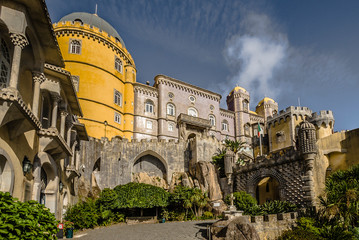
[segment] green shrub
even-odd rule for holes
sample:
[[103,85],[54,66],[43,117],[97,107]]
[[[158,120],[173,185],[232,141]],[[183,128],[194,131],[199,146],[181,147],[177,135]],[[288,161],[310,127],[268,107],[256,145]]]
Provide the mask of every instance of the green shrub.
[[85,202],[81,202],[69,207],[69,208],[66,213],[65,218],[65,219],[74,223],[74,228],[77,229],[81,229],[92,228],[98,225],[98,221],[100,217],[99,213],[94,200],[90,198],[88,198]]
[[[241,191],[239,192],[234,192],[233,195],[234,199],[233,202],[237,210],[241,210],[244,211],[244,214],[248,213],[248,210],[252,208],[257,205],[257,202],[255,198],[253,198],[249,193],[248,195],[245,191]],[[225,200],[228,205],[230,204],[230,195],[227,195],[226,199]]]
[[57,227],[57,222],[54,215],[43,205],[35,201],[21,202],[14,198],[8,193],[0,192],[0,239],[53,239],[58,230]]
[[212,212],[207,211],[205,212],[204,213],[201,218],[202,219],[204,220],[209,219],[214,219],[214,216]]
[[132,183],[134,182],[123,185],[119,185],[114,188],[114,190],[117,194],[117,199],[116,208],[145,208],[162,207],[166,207],[168,204],[169,193],[162,188],[147,184],[141,183]]
[[293,212],[297,210],[297,206],[296,205],[286,201],[273,200],[275,201],[271,201],[264,203],[265,204],[261,205],[261,208],[264,214],[273,214],[282,213]]
[[311,232],[304,229],[295,229],[293,230],[288,230],[284,232],[283,233],[280,237],[277,238],[277,240],[323,240],[325,239]]

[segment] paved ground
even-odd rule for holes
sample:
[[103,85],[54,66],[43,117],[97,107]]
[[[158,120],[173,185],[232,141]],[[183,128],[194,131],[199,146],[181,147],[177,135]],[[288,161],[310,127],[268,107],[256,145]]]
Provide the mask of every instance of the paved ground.
[[86,230],[82,232],[75,234],[74,238],[77,238],[81,240],[108,240],[106,239],[115,240],[184,240],[203,239],[207,239],[207,225],[210,225],[217,220],[206,220],[202,221],[173,222],[154,224],[140,224],[132,225],[120,224],[114,225],[107,227],[95,229]]

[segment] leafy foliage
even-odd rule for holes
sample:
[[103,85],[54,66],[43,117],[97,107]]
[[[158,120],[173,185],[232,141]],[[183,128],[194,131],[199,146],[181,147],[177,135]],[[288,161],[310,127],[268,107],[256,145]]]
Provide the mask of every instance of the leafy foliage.
[[[248,195],[245,191],[242,191],[238,192],[234,192],[233,195],[234,198],[233,202],[237,210],[241,210],[244,211],[244,214],[248,214],[249,209],[251,209],[258,204],[255,198],[253,198],[249,193]],[[230,204],[230,195],[227,195],[227,196],[225,200],[227,204]]]
[[8,193],[0,192],[0,239],[53,239],[58,230],[57,229],[57,222],[54,215],[43,205],[35,201],[21,202],[14,198]]
[[204,209],[205,208],[208,202],[208,198],[207,194],[202,192],[200,189],[196,188],[191,188],[179,185],[176,187],[171,195],[170,200],[171,204],[176,208],[182,208],[186,209],[185,216],[185,220],[187,220],[188,210],[189,208],[192,212],[194,216],[195,215],[197,218],[201,215],[202,209]]
[[323,240],[325,239],[321,237],[317,235],[316,235],[309,231],[303,229],[297,228],[297,229],[285,231],[277,240],[316,240]]
[[98,209],[97,209],[95,200],[88,198],[85,202],[81,202],[69,207],[69,208],[66,213],[65,220],[70,221],[74,223],[74,228],[77,229],[81,229],[92,228],[98,225],[99,213]]
[[296,205],[286,201],[273,200],[275,201],[271,201],[264,203],[265,204],[261,205],[261,208],[265,215],[266,214],[273,214],[282,213],[293,212],[297,210],[297,206]]
[[134,182],[123,185],[115,186],[114,190],[117,194],[117,198],[116,207],[119,208],[143,208],[164,207],[168,205],[169,193],[162,188],[142,183],[132,183]]

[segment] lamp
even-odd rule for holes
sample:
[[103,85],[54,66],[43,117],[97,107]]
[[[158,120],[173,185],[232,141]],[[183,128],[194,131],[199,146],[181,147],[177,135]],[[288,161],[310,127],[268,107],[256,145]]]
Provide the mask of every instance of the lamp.
[[25,175],[31,171],[32,165],[28,158],[25,156],[23,162],[22,161],[23,171],[24,175]]
[[59,183],[59,191],[62,192],[63,188],[63,184],[61,180]]

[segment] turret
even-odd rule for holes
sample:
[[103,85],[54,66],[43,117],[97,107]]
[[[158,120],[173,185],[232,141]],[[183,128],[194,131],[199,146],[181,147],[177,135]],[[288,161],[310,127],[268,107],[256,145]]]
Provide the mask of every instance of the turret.
[[305,121],[301,123],[299,130],[299,145],[301,153],[305,159],[310,158],[312,159],[314,154],[316,153],[316,133],[315,126],[311,123],[307,121]]
[[271,117],[276,114],[278,113],[278,103],[273,100],[273,99],[266,97],[260,101],[256,107],[256,113],[259,115],[264,117],[265,121],[269,116]]
[[331,135],[333,133],[334,123],[335,122],[334,117],[332,111],[328,110],[329,111],[323,110],[319,112],[319,114],[315,112],[309,120],[315,126],[316,130],[316,134],[318,139]]

